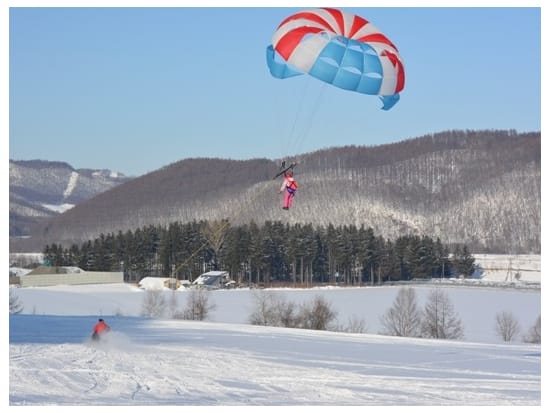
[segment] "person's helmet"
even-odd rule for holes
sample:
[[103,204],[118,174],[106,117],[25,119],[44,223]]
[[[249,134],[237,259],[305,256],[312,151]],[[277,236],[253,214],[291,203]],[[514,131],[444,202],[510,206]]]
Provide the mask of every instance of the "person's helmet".
[[98,321],[100,322],[104,322],[105,321],[101,318],[100,317]]

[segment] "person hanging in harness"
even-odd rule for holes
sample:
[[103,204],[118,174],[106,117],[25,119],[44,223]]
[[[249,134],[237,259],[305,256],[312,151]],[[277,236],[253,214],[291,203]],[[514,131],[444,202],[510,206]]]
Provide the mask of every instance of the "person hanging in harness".
[[111,330],[108,324],[101,318],[100,318],[93,328],[92,339],[92,340],[97,341],[106,333],[110,331]]
[[280,193],[284,191],[284,196],[282,206],[283,209],[288,210],[292,205],[293,199],[297,190],[297,183],[293,176],[292,170],[290,170],[284,173],[284,180],[282,184],[280,189]]

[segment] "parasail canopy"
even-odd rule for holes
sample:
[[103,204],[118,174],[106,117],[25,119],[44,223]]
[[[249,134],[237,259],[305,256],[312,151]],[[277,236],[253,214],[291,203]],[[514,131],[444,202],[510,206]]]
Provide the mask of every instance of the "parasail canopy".
[[322,8],[302,11],[288,17],[280,23],[272,38],[272,44],[267,47],[266,54],[267,64],[272,75],[277,78],[283,79],[303,74],[307,74],[327,83],[343,89],[369,95],[379,96],[383,103],[382,109],[387,110],[391,109],[399,99],[399,92],[403,90],[405,82],[405,75],[403,63],[396,46],[370,22],[359,16],[333,8]]

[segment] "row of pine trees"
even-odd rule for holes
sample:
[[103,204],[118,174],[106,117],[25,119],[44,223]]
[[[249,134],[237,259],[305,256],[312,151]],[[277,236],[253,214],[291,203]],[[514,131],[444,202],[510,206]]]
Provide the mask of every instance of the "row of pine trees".
[[290,224],[279,221],[268,221],[261,225],[252,222],[246,225],[232,226],[228,220],[175,222],[167,226],[149,226],[132,231],[104,234],[81,245],[74,244],[68,248],[58,244],[47,245],[44,249],[45,260],[53,266],[76,266],[88,271],[123,271],[127,281],[138,281],[146,276],[167,277],[193,281],[201,273],[212,270],[227,270],[232,278],[240,284],[272,285],[276,283],[311,285],[318,283],[343,283],[349,285],[365,285],[393,281],[472,275],[475,270],[475,261],[465,244],[449,247],[427,236],[405,235],[392,241],[375,234],[372,228],[358,227],[353,225],[317,227],[307,224]]

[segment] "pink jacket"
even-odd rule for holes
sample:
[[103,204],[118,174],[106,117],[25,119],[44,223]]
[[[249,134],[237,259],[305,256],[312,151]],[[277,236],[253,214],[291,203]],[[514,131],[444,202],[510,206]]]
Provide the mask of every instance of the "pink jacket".
[[281,192],[285,190],[288,187],[294,182],[295,184],[295,180],[292,176],[288,175],[285,175],[285,177],[280,189]]

